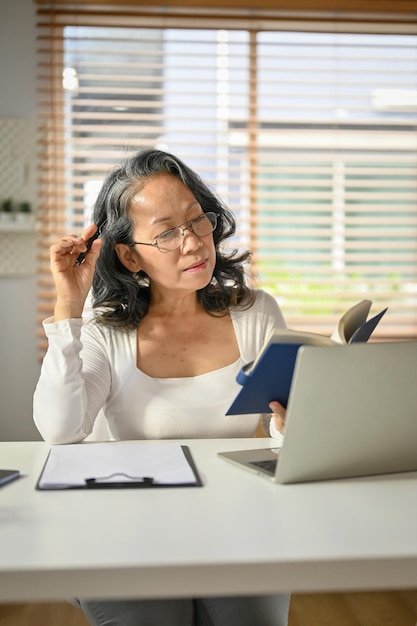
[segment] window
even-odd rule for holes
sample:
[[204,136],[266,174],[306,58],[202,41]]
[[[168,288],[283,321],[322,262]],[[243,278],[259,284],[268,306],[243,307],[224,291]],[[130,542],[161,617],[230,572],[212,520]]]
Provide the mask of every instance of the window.
[[[379,335],[408,337],[417,335],[417,35],[405,25],[371,24],[362,25],[294,22],[203,19],[177,16],[160,18],[151,15],[90,13],[40,11],[41,163],[40,214],[42,227],[52,241],[63,232],[77,232],[90,220],[89,212],[104,175],[129,152],[151,146],[167,149],[184,159],[225,199],[237,217],[238,229],[233,246],[252,248],[259,284],[278,297],[289,326],[328,333],[344,310],[363,297],[373,299],[375,311],[389,305],[389,312],[379,330]],[[46,250],[41,249],[40,308],[42,318],[51,313],[54,297]]]

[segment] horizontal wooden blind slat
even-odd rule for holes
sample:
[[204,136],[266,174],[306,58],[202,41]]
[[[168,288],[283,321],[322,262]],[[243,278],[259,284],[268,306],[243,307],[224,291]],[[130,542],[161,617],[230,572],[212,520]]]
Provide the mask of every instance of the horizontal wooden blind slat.
[[[186,7],[212,11],[218,9],[250,10],[256,17],[256,10],[260,11],[264,14],[268,11],[283,11],[298,15],[300,19],[305,19],[304,13],[308,12],[310,18],[319,12],[326,12],[333,16],[338,15],[341,19],[346,18],[343,12],[348,14],[354,12],[368,16],[376,16],[386,13],[393,19],[392,15],[404,13],[413,14],[415,10],[414,0],[398,0],[394,3],[390,0],[368,0],[365,4],[359,0],[258,0],[253,4],[244,3],[240,0],[185,0],[167,0],[164,4],[167,10],[173,11],[178,7],[182,10]],[[54,13],[65,10],[69,4],[69,9],[73,14],[75,6],[77,10],[86,10],[85,1],[81,0],[36,0],[38,7],[38,14],[48,14],[48,10]],[[89,0],[88,5],[95,8],[95,12],[112,10],[115,16],[124,9],[126,11],[136,7],[139,11],[142,4],[141,0],[125,0],[117,5],[114,0]],[[160,0],[147,0],[147,6],[151,7],[156,6],[160,11]]]

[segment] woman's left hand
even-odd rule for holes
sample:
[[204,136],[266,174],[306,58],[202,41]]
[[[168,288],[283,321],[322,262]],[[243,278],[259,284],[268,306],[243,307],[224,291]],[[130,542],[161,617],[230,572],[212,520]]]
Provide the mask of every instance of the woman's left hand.
[[286,410],[278,401],[272,401],[269,403],[269,407],[272,411],[273,417],[277,430],[284,434],[285,426]]

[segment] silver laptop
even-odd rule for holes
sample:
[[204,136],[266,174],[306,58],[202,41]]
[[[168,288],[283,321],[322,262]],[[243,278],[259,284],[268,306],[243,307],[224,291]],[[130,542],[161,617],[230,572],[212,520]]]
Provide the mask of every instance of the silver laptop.
[[298,352],[288,405],[284,442],[281,448],[250,450],[217,453],[222,458],[239,465],[279,483],[292,483],[411,471],[417,470],[417,341],[410,342],[375,343],[320,347],[304,346]]

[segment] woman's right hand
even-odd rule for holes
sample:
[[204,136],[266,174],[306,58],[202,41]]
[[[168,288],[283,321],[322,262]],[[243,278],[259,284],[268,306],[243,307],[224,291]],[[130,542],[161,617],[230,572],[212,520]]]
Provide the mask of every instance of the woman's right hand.
[[284,434],[286,414],[286,410],[279,402],[275,401],[271,401],[269,404],[269,408],[271,409],[272,413],[272,417],[274,420],[276,428],[281,434]]
[[79,255],[87,250],[86,241],[96,233],[98,227],[93,224],[86,228],[80,236],[72,235],[66,235],[50,247],[50,265],[56,289],[57,298],[54,317],[55,321],[77,317],[81,317],[86,299],[92,284],[96,263],[102,243],[102,239],[96,239],[92,244],[83,262],[77,266],[76,261]]

